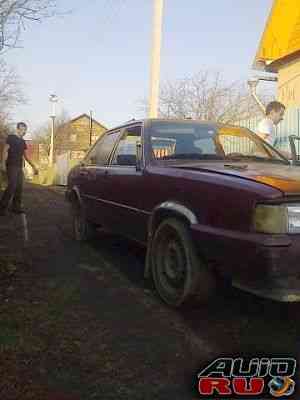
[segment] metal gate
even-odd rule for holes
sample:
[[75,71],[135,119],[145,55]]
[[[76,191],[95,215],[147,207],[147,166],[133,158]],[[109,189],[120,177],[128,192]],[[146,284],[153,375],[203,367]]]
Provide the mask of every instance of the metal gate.
[[[282,150],[289,150],[289,141],[288,136],[293,135],[300,136],[300,108],[288,108],[285,113],[284,120],[277,126],[276,131],[276,138],[275,147]],[[245,127],[255,132],[257,131],[257,127],[263,116],[259,117],[255,117],[251,119],[240,121],[236,124]],[[298,146],[297,151],[300,155],[300,145],[299,140],[297,146]]]
[[69,151],[65,153],[57,156],[56,161],[56,174],[55,183],[58,185],[66,186],[67,184],[67,180],[68,174],[71,168],[70,165],[70,151]]

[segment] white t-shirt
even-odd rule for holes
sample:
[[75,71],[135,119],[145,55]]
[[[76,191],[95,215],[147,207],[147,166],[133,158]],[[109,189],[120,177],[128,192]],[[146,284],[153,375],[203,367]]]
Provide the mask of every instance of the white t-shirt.
[[262,119],[258,125],[257,130],[257,134],[266,134],[271,135],[264,140],[273,146],[274,146],[275,141],[276,137],[276,131],[275,126],[272,120],[266,117],[267,118]]

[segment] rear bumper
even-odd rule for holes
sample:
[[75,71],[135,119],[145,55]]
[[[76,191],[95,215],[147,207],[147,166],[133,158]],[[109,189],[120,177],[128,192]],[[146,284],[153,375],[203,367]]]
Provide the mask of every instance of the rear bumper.
[[246,233],[224,230],[196,225],[192,225],[192,231],[193,237],[198,247],[210,264],[212,264],[218,272],[232,280],[233,285],[247,291],[266,298],[270,298],[278,301],[289,302],[300,301],[300,235],[271,235]]

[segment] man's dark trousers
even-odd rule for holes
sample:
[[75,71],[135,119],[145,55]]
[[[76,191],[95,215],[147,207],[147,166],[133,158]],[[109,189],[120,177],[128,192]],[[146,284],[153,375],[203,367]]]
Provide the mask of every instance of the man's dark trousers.
[[21,209],[22,202],[23,182],[24,179],[23,174],[23,168],[16,166],[7,166],[7,171],[8,185],[4,193],[0,202],[0,209],[6,210],[9,206],[12,200],[12,209]]

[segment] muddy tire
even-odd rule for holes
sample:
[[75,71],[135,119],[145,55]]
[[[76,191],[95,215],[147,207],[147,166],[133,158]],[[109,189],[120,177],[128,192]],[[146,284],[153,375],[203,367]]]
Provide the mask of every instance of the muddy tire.
[[173,307],[180,307],[188,305],[191,303],[205,303],[215,294],[216,284],[215,277],[213,273],[209,271],[206,265],[199,256],[191,237],[188,225],[179,219],[173,218],[169,218],[162,222],[155,232],[151,246],[151,263],[152,275],[155,287],[161,298],[169,305]]
[[87,220],[85,211],[83,206],[79,202],[74,200],[71,204],[72,225],[73,231],[73,236],[76,241],[81,242],[85,242],[90,240],[94,238],[96,234],[96,226],[91,223]]

